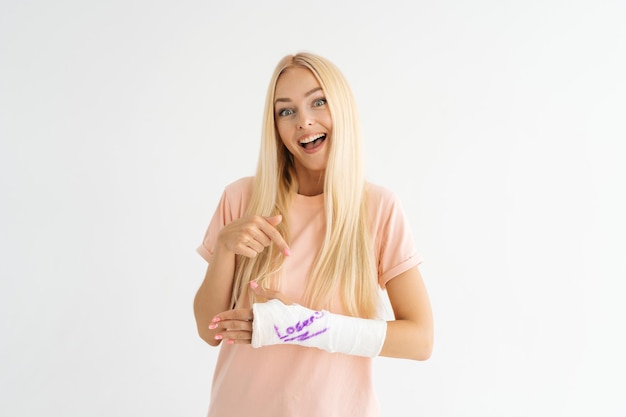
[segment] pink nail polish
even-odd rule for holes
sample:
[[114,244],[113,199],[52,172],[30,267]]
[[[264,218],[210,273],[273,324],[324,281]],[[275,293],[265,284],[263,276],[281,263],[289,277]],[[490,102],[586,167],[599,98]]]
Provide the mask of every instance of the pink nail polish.
[[218,326],[218,324],[214,323],[211,324],[207,327],[212,330],[217,328]]
[[222,340],[223,337],[221,337],[223,336],[218,334],[214,336],[214,339],[217,340]]
[[290,256],[291,254],[291,253],[289,249],[290,248],[285,248],[283,252],[285,256]]
[[254,281],[250,281],[250,286],[254,289],[256,289],[258,287],[258,283],[257,283]]
[[234,340],[230,339],[228,341],[227,339],[227,344],[232,344],[230,345],[234,344]]
[[221,319],[218,317],[214,317],[212,320],[213,323],[216,323],[220,321]]

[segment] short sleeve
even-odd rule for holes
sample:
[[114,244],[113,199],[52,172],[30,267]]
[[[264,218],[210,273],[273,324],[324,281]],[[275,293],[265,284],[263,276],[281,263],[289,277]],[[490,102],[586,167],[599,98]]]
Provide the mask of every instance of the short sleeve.
[[229,221],[230,205],[228,201],[226,193],[224,192],[221,197],[218,205],[206,231],[202,242],[200,246],[198,246],[197,251],[207,262],[211,262],[212,257],[217,238],[218,233],[224,226]]
[[207,262],[211,262],[218,235],[223,227],[232,221],[242,216],[245,212],[251,191],[252,183],[252,178],[248,177],[237,181],[227,186],[224,191],[207,229],[201,244],[196,250]]
[[379,285],[384,289],[388,281],[423,262],[417,251],[411,230],[404,210],[397,196],[391,191],[378,187],[378,198],[374,204],[378,209],[376,213],[375,232],[375,238],[378,262],[378,269]]

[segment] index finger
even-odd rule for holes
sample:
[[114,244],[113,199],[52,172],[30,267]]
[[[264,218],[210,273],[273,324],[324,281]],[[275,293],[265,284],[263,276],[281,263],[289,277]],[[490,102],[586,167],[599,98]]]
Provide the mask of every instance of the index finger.
[[266,234],[271,241],[278,247],[285,256],[289,256],[291,254],[289,248],[287,244],[278,230],[271,224],[265,219],[265,221],[261,223],[260,227],[262,232]]
[[213,323],[218,323],[223,321],[232,320],[248,321],[252,320],[253,316],[251,309],[234,309],[232,310],[228,310],[220,313],[213,317],[211,321]]

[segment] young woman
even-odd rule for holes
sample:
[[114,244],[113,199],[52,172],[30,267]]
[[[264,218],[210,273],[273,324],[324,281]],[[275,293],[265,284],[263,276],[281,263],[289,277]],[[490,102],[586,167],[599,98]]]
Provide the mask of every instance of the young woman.
[[[379,416],[379,407],[372,385],[371,358],[378,355],[424,361],[430,356],[433,342],[433,322],[429,299],[417,265],[421,262],[400,204],[391,191],[365,181],[361,159],[361,143],[356,108],[350,88],[339,70],[330,61],[308,52],[282,58],[275,70],[268,89],[261,146],[256,175],[238,180],[226,187],[198,252],[208,263],[207,272],[193,303],[199,336],[212,346],[222,344],[213,379],[209,417],[318,417]],[[380,302],[381,289],[385,289],[396,319],[387,322],[381,319]]]

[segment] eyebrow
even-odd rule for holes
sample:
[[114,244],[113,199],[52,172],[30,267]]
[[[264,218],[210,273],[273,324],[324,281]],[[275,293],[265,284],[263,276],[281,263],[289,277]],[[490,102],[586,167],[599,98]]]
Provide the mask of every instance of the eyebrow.
[[[321,87],[317,87],[309,91],[305,94],[305,97],[307,97],[316,92],[322,90],[322,88]],[[277,98],[274,103],[283,102],[291,102],[292,100],[288,98]]]

